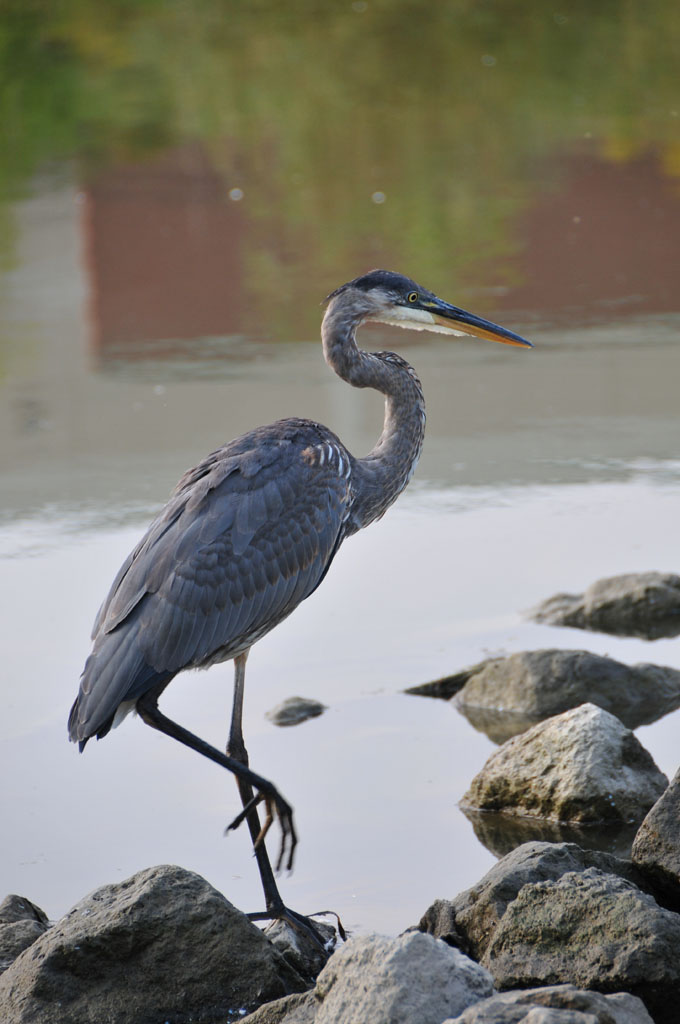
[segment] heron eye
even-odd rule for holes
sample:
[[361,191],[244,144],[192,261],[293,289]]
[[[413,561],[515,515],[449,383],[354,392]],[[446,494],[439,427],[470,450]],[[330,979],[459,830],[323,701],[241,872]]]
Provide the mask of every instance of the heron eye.
[[417,302],[418,298],[418,293],[414,291],[414,292],[409,293],[408,297],[408,301],[411,303]]

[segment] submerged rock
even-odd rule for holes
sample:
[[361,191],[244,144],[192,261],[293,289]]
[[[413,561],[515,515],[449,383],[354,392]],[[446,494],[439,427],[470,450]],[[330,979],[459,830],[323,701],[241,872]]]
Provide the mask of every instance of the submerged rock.
[[568,873],[581,873],[592,867],[623,878],[638,885],[643,878],[630,863],[605,853],[584,850],[575,844],[543,842],[530,842],[501,859],[477,884],[461,893],[452,900],[437,900],[426,911],[418,925],[418,930],[431,934],[457,946],[477,960],[482,959],[505,912],[525,885],[541,881],[555,881]]
[[[507,657],[489,659],[467,671],[467,679],[452,701],[466,715],[479,710],[510,714],[506,718],[506,730],[513,730],[510,735],[518,734],[532,724],[589,702],[615,715],[630,729],[655,721],[680,706],[680,671],[651,664],[626,665],[612,659],[581,650],[548,649],[515,653]],[[504,720],[500,714],[495,725],[500,728]]]
[[647,877],[658,892],[660,899],[674,910],[680,910],[680,835],[678,829],[680,818],[680,771],[678,771],[670,785],[645,818],[640,827],[633,844],[632,853],[633,862],[642,874]]
[[289,726],[298,724],[310,718],[317,717],[327,710],[327,706],[316,700],[294,696],[285,700],[265,714],[266,718],[279,726]]
[[46,913],[26,898],[15,895],[8,895],[0,905],[0,973],[4,972],[20,954],[47,930],[49,924]]
[[198,875],[174,866],[159,866],[142,871],[123,882],[98,889],[77,904],[66,916],[51,927],[17,958],[0,979],[0,1020],[5,1024],[54,1024],[56,1018],[74,1024],[158,1024],[241,1019],[244,1012],[274,998],[306,988],[302,979],[255,925]]
[[[570,983],[523,990],[498,993],[465,1010],[461,1015],[443,1024],[552,1024],[654,1024],[641,999],[624,992],[607,995],[578,988]],[[538,1008],[544,1008],[542,1013]]]
[[657,1024],[676,1024],[680,984],[680,915],[659,907],[653,898],[622,878],[591,868],[581,873],[568,873],[556,881],[550,880],[525,885],[507,908],[496,928],[482,961],[492,974],[498,988],[526,988],[563,982],[606,992],[626,991],[641,998]]
[[590,586],[581,595],[557,594],[530,610],[529,615],[537,621],[560,626],[568,626],[619,635],[639,636],[648,639],[680,635],[680,576],[670,573],[648,572],[636,574],[627,574],[601,579]]
[[489,757],[461,801],[463,807],[539,817],[554,821],[582,823],[640,821],[668,786],[668,779],[659,770],[650,755],[631,732],[614,716],[590,703],[546,720],[508,741]]

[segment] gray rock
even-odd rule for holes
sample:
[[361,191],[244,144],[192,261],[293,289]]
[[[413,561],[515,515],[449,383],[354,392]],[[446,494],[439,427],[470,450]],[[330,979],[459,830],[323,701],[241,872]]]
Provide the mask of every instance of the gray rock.
[[24,897],[10,894],[0,904],[0,923],[5,924],[28,920],[34,920],[47,927],[49,923],[48,918],[43,910]]
[[659,907],[653,898],[622,878],[591,868],[581,873],[569,873],[556,880],[525,885],[509,905],[495,930],[482,961],[490,970],[499,989],[522,988],[563,983],[606,992],[626,991],[641,998],[657,1024],[677,1024],[677,1010],[680,993],[680,915]]
[[28,899],[15,895],[8,895],[0,905],[0,973],[4,972],[22,951],[30,945],[47,930],[49,922],[45,913]]
[[314,1024],[319,1003],[313,990],[300,994],[293,994],[266,1004],[244,1018],[249,1024]]
[[528,613],[534,620],[552,625],[568,626],[619,635],[629,635],[652,639],[680,635],[680,576],[668,573],[648,572],[637,574],[626,574],[598,580],[581,595],[558,594],[540,604]]
[[336,951],[318,977],[315,990],[304,997],[290,997],[263,1007],[246,1019],[253,1024],[368,1024],[439,1024],[447,1016],[459,1013],[466,1007],[492,993],[494,989],[488,972],[463,954],[430,936],[411,931],[395,939],[376,935],[367,935],[351,939]]
[[624,992],[607,995],[581,989],[569,984],[500,993],[479,1002],[454,1019],[443,1024],[654,1024],[641,999]]
[[466,682],[453,699],[455,705],[465,714],[479,710],[505,713],[504,717],[491,719],[490,725],[498,729],[505,723],[506,738],[519,733],[536,722],[590,702],[615,715],[630,729],[655,721],[680,706],[680,671],[650,664],[626,665],[611,659],[580,650],[549,649],[516,653],[506,657],[489,659],[470,670]]
[[669,787],[646,816],[640,827],[633,844],[632,857],[634,863],[644,877],[649,878],[663,904],[675,910],[680,910],[680,838],[677,825],[680,821],[680,771],[678,771]]
[[460,1013],[467,1006],[493,993],[492,982],[488,972],[458,951],[428,935],[410,932],[396,938],[372,935],[352,938],[333,955],[317,980],[315,995],[320,1002],[313,1024],[415,1024],[440,1024],[444,1018]]
[[158,1024],[169,1019],[173,1023],[241,1019],[242,1011],[305,987],[303,981],[258,929],[200,876],[172,865],[147,869],[121,883],[104,887],[90,894],[25,950],[0,978],[0,1019],[5,1024],[55,1024],[56,1019],[74,1024]]
[[476,885],[461,893],[452,901],[438,900],[426,911],[417,928],[458,946],[477,961],[482,958],[503,915],[525,885],[539,881],[556,880],[568,873],[581,872],[594,867],[606,873],[617,875],[635,884],[644,883],[639,873],[631,863],[605,853],[583,850],[578,845],[531,842],[513,851],[496,864]]
[[298,724],[310,718],[317,717],[327,710],[327,706],[316,700],[294,696],[285,700],[265,714],[266,718],[279,726],[289,726]]
[[669,781],[658,769],[651,756],[628,729],[614,716],[590,703],[542,722],[507,742],[491,755],[461,801],[461,806],[484,810],[502,811],[508,814],[536,816],[555,821],[582,823],[612,821],[640,821],[667,787]]
[[286,921],[274,920],[263,930],[266,937],[283,956],[295,971],[311,986],[334,950],[337,938],[336,928],[316,918],[313,923],[316,930],[322,937],[325,943],[325,949],[321,949],[316,941],[310,936],[304,934]]
[[474,924],[470,930],[473,934],[468,937],[467,930],[467,921],[461,925],[457,919],[457,913],[463,913],[467,906],[461,907],[459,903],[463,899],[459,896],[456,901],[438,899],[426,910],[417,927],[408,930],[417,930],[443,940],[447,945],[457,948],[476,959],[481,958],[480,948],[475,940],[477,937],[474,933]]

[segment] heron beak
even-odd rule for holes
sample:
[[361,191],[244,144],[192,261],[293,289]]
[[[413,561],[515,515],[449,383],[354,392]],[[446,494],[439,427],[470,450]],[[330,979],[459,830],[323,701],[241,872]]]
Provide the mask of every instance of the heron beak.
[[509,330],[438,299],[423,300],[418,305],[432,315],[434,323],[445,329],[444,333],[466,334],[510,345],[529,348],[533,347],[532,343],[513,332]]

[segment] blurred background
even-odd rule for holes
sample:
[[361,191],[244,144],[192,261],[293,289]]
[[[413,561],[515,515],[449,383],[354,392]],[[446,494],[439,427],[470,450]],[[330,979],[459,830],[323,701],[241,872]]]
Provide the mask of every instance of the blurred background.
[[[431,901],[470,886],[514,840],[500,834],[478,836],[456,804],[494,745],[446,704],[403,695],[402,690],[498,653],[549,646],[583,647],[621,659],[680,666],[677,642],[622,639],[537,626],[523,617],[524,609],[558,590],[581,590],[599,576],[634,570],[677,570],[680,475],[678,440],[680,205],[680,8],[670,0],[503,4],[499,0],[276,2],[222,0],[5,0],[0,9],[0,559],[2,841],[0,889],[26,895],[55,918],[90,889],[155,863],[176,862],[201,872],[243,910],[258,909],[261,899],[246,835],[220,836],[237,807],[236,787],[211,765],[133,720],[80,757],[66,741],[66,719],[86,654],[91,621],[120,563],[186,467],[237,433],[287,414],[321,419],[361,456],[381,430],[381,401],[332,378],[317,342],[324,294],[373,266],[399,270],[455,303],[522,333],[537,344],[533,352],[377,329],[363,333],[366,347],[396,348],[417,366],[428,401],[428,439],[414,483],[383,522],[347,543],[315,598],[256,647],[249,664],[245,727],[253,767],[274,780],[296,808],[301,841],[295,874],[282,883],[285,898],[301,912],[332,906],[352,928],[395,932],[415,922]],[[165,711],[219,746],[225,742],[231,690],[230,665],[178,677],[163,700]],[[277,729],[263,718],[269,707],[298,692],[328,704],[326,715],[293,729]],[[677,769],[677,713],[637,732],[664,772]],[[608,834],[596,842],[625,851],[626,839]]]

